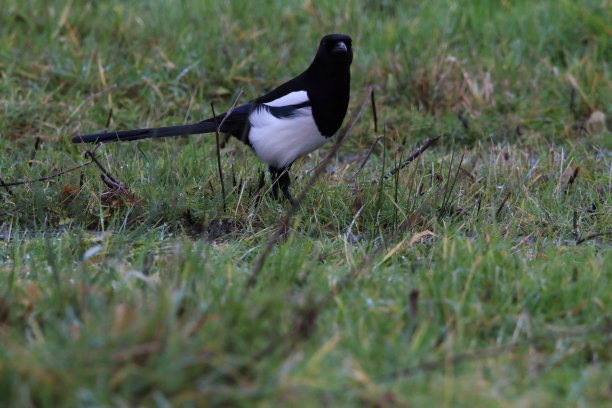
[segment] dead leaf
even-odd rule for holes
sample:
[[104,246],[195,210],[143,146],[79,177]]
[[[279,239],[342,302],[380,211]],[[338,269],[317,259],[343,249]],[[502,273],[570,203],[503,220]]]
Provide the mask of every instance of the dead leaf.
[[586,122],[585,126],[589,133],[589,134],[596,135],[605,133],[607,131],[606,126],[606,117],[604,113],[596,109],[590,116]]
[[429,230],[424,230],[426,231],[419,232],[414,234],[411,238],[408,243],[408,246],[412,246],[413,244],[422,242],[426,240],[427,238],[437,236],[433,232]]

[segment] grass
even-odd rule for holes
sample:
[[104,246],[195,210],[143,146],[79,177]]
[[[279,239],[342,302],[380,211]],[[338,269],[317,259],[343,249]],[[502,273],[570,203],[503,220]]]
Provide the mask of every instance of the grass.
[[[241,88],[247,100],[300,72],[309,62],[322,33],[349,32],[355,43],[351,110],[357,110],[369,85],[374,85],[380,128],[375,132],[370,110],[363,115],[322,176],[307,193],[302,208],[283,225],[278,223],[290,206],[258,192],[263,167],[246,147],[231,140],[221,152],[228,203],[224,212],[213,135],[103,146],[95,152],[99,161],[124,187],[107,188],[94,163],[60,178],[0,189],[0,403],[4,406],[275,406],[605,406],[610,399],[612,314],[611,190],[611,44],[608,1],[393,2],[203,1],[4,1],[0,18],[0,172],[3,182],[42,177],[86,161],[83,147],[69,144],[70,135],[97,130],[178,124],[210,116],[210,101],[219,110],[228,108]],[[304,187],[332,144],[293,166],[295,192]],[[389,179],[382,177],[427,138],[439,136],[441,141]],[[251,271],[278,227],[286,231],[268,256],[254,286],[247,289]],[[353,176],[373,144],[373,153],[360,172]]]

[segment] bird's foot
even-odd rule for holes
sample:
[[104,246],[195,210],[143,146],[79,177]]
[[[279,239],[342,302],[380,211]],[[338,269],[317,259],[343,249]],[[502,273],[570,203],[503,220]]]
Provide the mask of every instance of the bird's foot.
[[290,203],[293,207],[299,207],[301,206],[300,201],[293,197],[292,197],[288,199]]
[[299,200],[292,195],[288,188],[283,188],[283,192],[285,196],[291,205],[295,207],[299,207],[301,205],[300,204]]

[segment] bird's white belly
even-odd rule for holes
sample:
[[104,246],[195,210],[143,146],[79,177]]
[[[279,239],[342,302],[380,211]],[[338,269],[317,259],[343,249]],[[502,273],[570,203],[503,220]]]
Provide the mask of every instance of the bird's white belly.
[[321,135],[313,119],[310,106],[299,109],[290,117],[277,118],[264,109],[258,109],[251,114],[250,121],[251,126],[249,134],[249,140],[257,156],[270,166],[280,169],[291,164],[297,159],[321,147],[328,139]]

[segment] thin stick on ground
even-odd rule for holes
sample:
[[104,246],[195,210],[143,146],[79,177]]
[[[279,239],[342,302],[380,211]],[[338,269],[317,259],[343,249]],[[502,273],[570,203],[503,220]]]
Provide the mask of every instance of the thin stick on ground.
[[40,137],[36,137],[34,145],[30,155],[30,160],[29,158],[28,166],[31,167],[36,155],[36,153],[38,150],[40,146],[40,144],[42,140]]
[[511,195],[511,193],[512,192],[508,191],[500,204],[497,209],[496,214],[495,212],[495,217],[499,217],[499,216],[505,205]]
[[220,136],[219,129],[220,125],[217,122],[216,118],[216,114],[213,102],[210,103],[215,124],[215,130],[216,152],[217,164],[219,177],[221,186],[222,200],[223,208],[223,212],[226,212],[226,195],[223,175],[221,163],[220,152]]
[[351,177],[351,182],[354,182],[357,175],[362,171],[373,152],[376,146],[382,138],[382,136],[378,137],[377,137],[370,147],[358,169],[355,171]]
[[10,196],[12,196],[12,192],[9,188],[9,187],[4,181],[2,177],[0,177],[0,186],[2,186],[7,192]]
[[213,117],[215,124],[216,152],[218,169],[221,186],[222,194],[223,211],[226,212],[226,196],[224,180],[222,170],[220,154],[220,148],[221,150],[220,141],[220,129],[224,123],[228,116],[230,116],[236,106],[238,101],[242,94],[242,89],[240,89],[237,95],[232,104],[219,124],[217,122],[217,116],[215,111],[213,102],[211,102],[211,106]]
[[340,134],[337,138],[336,142],[331,150],[316,168],[307,183],[298,196],[296,201],[291,205],[286,213],[280,220],[275,231],[267,242],[262,252],[254,264],[247,282],[247,290],[254,286],[264,265],[267,258],[282,235],[284,230],[283,226],[287,226],[299,208],[299,202],[302,201],[308,192],[322,174],[336,154],[343,143],[352,132],[356,124],[364,112],[370,97],[372,90],[372,86],[368,87],[366,96],[362,102],[359,109],[353,112],[346,128]]
[[580,235],[578,228],[578,213],[575,209],[573,212],[573,234],[576,241],[577,241],[581,238]]
[[112,177],[110,174],[95,156],[93,151],[89,150],[86,150],[84,154],[86,156],[84,157],[89,157],[96,165],[104,175],[112,179]]
[[612,235],[612,231],[607,231],[603,232],[593,233],[585,237],[580,238],[576,241],[576,245],[578,245],[590,240],[600,237]]
[[115,189],[127,189],[127,185],[124,184],[116,180],[105,168],[94,155],[96,149],[92,150],[85,150],[85,157],[89,157],[96,165],[102,173],[101,176],[102,181],[110,188]]
[[113,110],[112,106],[109,110],[106,123],[105,128],[109,128],[110,125],[113,117]]
[[6,188],[9,187],[21,185],[30,184],[37,182],[43,182],[63,175],[77,170],[90,164],[94,162],[91,159],[90,161],[82,163],[78,165],[62,171],[46,176],[34,179],[21,180],[7,183],[2,183],[2,186]]
[[230,107],[226,113],[224,117],[219,125],[219,129],[223,125],[225,121],[231,114],[235,108],[239,99],[241,96],[243,92],[242,89],[239,89],[239,91],[235,99]]
[[417,158],[426,150],[440,139],[440,135],[429,139],[428,139],[421,145],[407,158],[401,163],[389,172],[383,179],[388,179],[394,175],[394,174],[402,169]]
[[377,111],[375,97],[375,93],[373,89],[370,95],[371,97],[371,104],[373,117],[374,125],[374,131],[377,132],[378,130],[378,124]]
[[451,160],[449,169],[449,173],[447,177],[447,182],[444,189],[444,194],[442,204],[440,208],[442,214],[445,214],[449,208],[452,208],[452,204],[450,203],[451,197],[455,187],[465,155],[465,150],[462,154],[457,170],[453,179],[450,178],[452,167],[453,162],[453,158],[451,155]]

